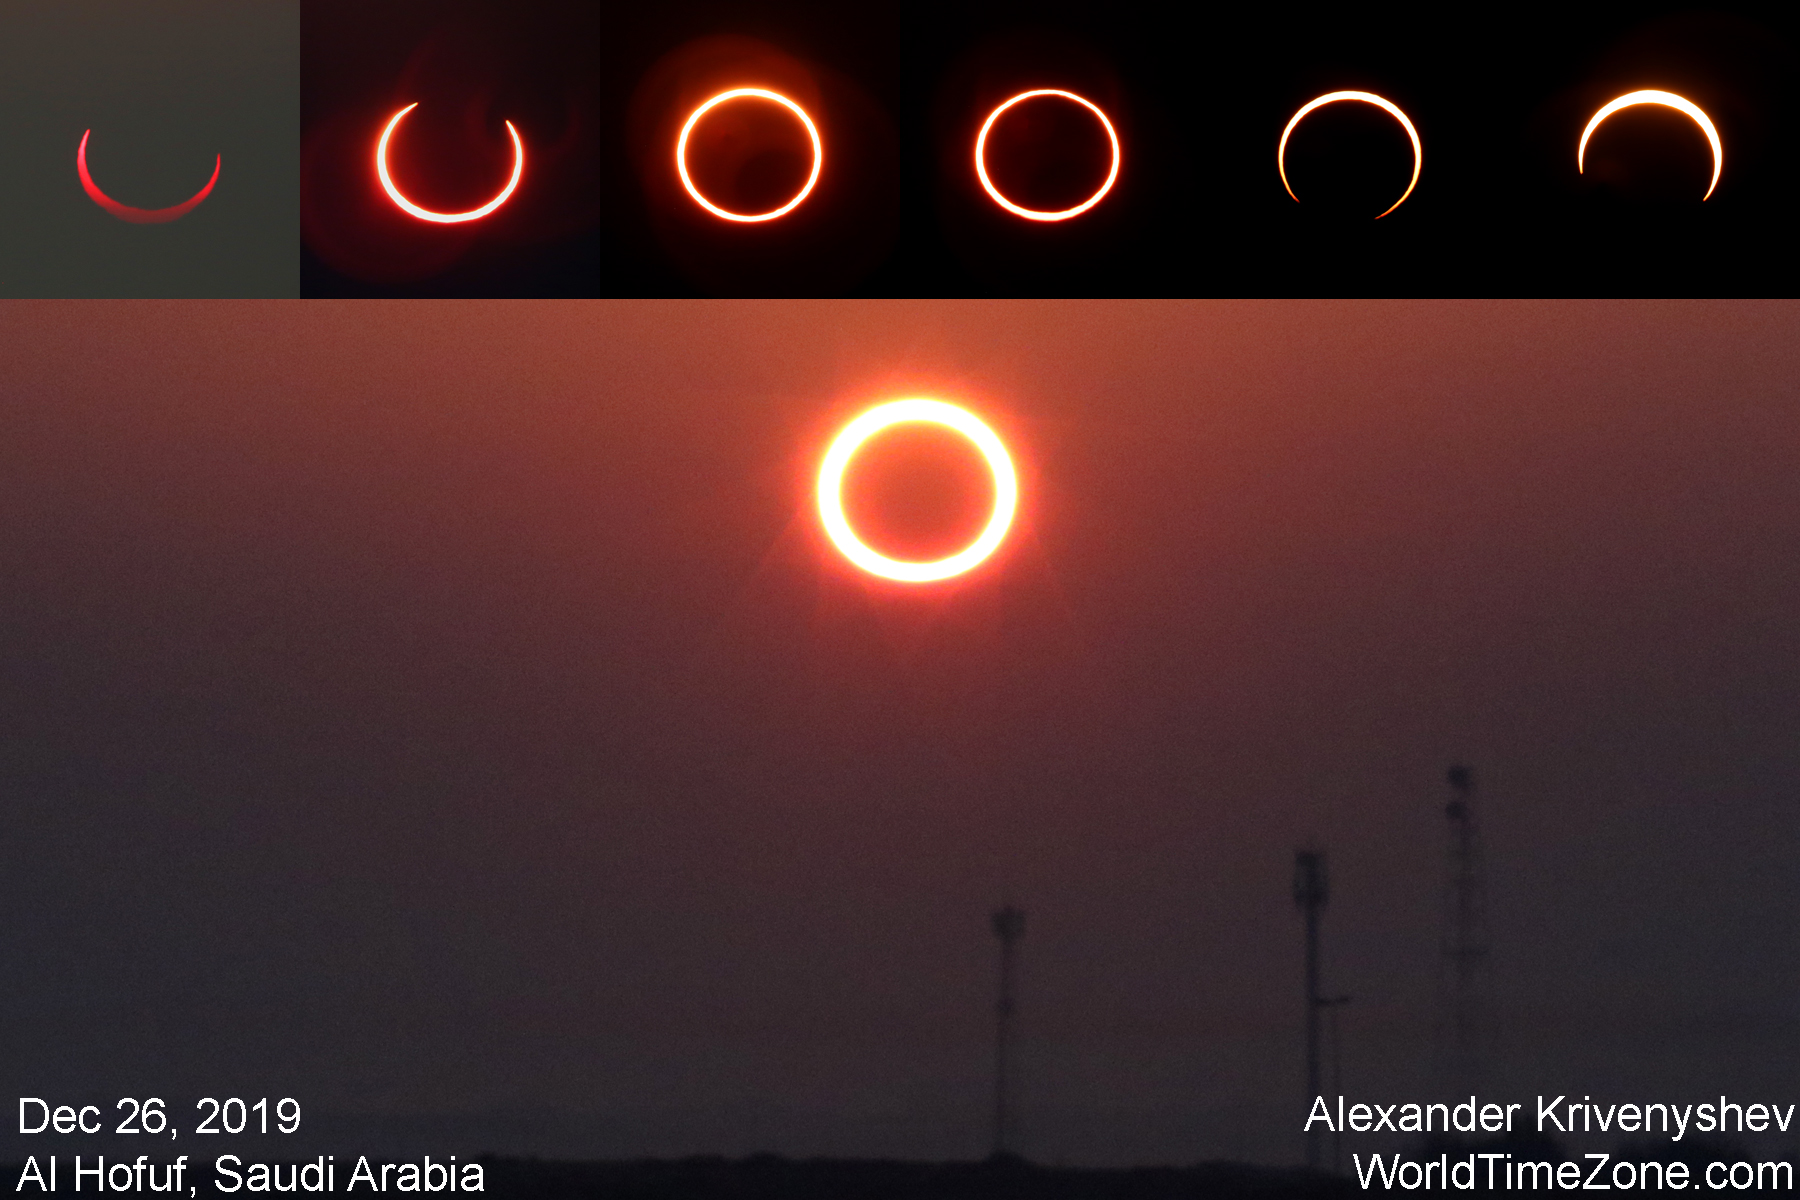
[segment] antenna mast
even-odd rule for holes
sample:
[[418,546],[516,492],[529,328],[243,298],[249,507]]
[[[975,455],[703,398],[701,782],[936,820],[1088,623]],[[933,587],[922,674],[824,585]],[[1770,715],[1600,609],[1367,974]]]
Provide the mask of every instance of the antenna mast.
[[992,927],[1001,944],[999,992],[996,1033],[994,1134],[992,1156],[997,1159],[1007,1157],[1010,1128],[1008,1085],[1013,1019],[1016,1011],[1015,988],[1015,945],[1024,937],[1025,913],[1009,904],[992,914]]
[[[1296,851],[1293,898],[1305,915],[1305,999],[1307,1091],[1306,1101],[1309,1108],[1316,1096],[1320,1095],[1320,1011],[1328,1003],[1320,994],[1319,929],[1320,917],[1328,899],[1328,887],[1324,853],[1320,851]],[[1320,1164],[1320,1138],[1318,1132],[1309,1130],[1307,1136],[1307,1167],[1317,1169]]]
[[1485,875],[1480,829],[1473,803],[1475,781],[1471,768],[1455,764],[1446,774],[1455,795],[1444,811],[1448,820],[1448,870],[1444,945],[1445,987],[1445,1082],[1459,1093],[1479,1087],[1484,1069],[1484,1023],[1480,980],[1489,952]]

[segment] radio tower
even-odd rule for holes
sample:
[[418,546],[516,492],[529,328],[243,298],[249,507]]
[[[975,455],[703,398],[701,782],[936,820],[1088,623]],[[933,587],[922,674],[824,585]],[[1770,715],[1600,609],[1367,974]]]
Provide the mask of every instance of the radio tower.
[[1472,800],[1476,784],[1471,769],[1458,764],[1448,769],[1447,780],[1455,794],[1445,810],[1448,821],[1448,874],[1445,909],[1444,956],[1444,1083],[1459,1094],[1479,1088],[1485,1069],[1486,1015],[1482,1006],[1481,979],[1489,951],[1485,878],[1480,830]]
[[1001,944],[999,995],[997,1010],[993,1159],[1009,1157],[1010,1114],[1008,1104],[1008,1074],[1013,1020],[1016,1008],[1015,995],[1015,946],[1024,934],[1025,913],[1009,904],[992,914],[992,927]]
[[[1305,916],[1305,996],[1307,1089],[1306,1102],[1308,1109],[1320,1092],[1320,1012],[1329,1003],[1320,994],[1319,929],[1320,917],[1328,899],[1328,887],[1324,855],[1319,851],[1296,851],[1293,897]],[[1307,1167],[1317,1170],[1320,1165],[1320,1134],[1309,1130],[1307,1136]]]

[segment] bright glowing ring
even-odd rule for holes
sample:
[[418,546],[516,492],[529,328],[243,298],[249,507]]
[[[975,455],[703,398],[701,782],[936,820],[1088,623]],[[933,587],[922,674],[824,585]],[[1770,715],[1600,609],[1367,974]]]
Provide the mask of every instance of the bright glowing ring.
[[1708,198],[1716,188],[1722,169],[1722,144],[1715,127],[1708,117],[1698,106],[1676,94],[1658,90],[1639,90],[1621,96],[1604,105],[1590,120],[1582,133],[1578,149],[1578,173],[1583,173],[1585,149],[1592,134],[1607,117],[1624,108],[1641,104],[1658,104],[1678,110],[1691,118],[1701,128],[1709,142],[1713,157],[1713,171],[1711,181],[1702,201]]
[[1283,130],[1278,147],[1278,172],[1289,195],[1299,202],[1285,174],[1285,149],[1291,134],[1303,118],[1317,108],[1329,103],[1340,101],[1358,101],[1375,105],[1391,115],[1402,125],[1410,140],[1414,157],[1411,179],[1401,197],[1374,219],[1384,217],[1399,207],[1416,187],[1422,168],[1422,145],[1415,127],[1401,109],[1386,99],[1372,93],[1357,91],[1337,91],[1320,96],[1309,102],[1297,111]]
[[[1116,180],[1121,164],[1120,144],[1112,123],[1098,106],[1076,94],[1058,89],[1035,89],[1013,96],[990,113],[979,131],[974,154],[976,171],[982,187],[995,202],[1011,213],[1030,220],[1050,222],[1069,219],[1090,209],[1108,193]],[[1028,209],[1014,203],[1001,194],[989,177],[985,167],[985,142],[993,125],[1004,112],[1022,101],[1041,96],[1055,96],[1074,101],[1091,111],[1100,121],[1105,129],[1111,146],[1111,162],[1108,175],[1098,190],[1084,202],[1069,209],[1054,212]]]
[[222,162],[222,156],[215,155],[215,169],[207,184],[195,195],[181,204],[154,210],[148,210],[125,205],[107,196],[93,180],[87,166],[86,150],[91,130],[84,131],[77,155],[78,174],[85,192],[102,208],[119,219],[134,223],[164,223],[176,220],[199,205],[208,195],[218,179]]
[[[817,183],[822,169],[822,141],[814,122],[801,106],[777,92],[756,87],[730,89],[711,97],[689,115],[679,134],[676,150],[676,165],[682,184],[690,196],[707,211],[725,220],[752,223],[776,219],[791,211],[806,199]],[[812,146],[812,165],[809,177],[796,195],[778,208],[760,214],[740,214],[717,206],[702,195],[690,177],[685,161],[687,144],[692,131],[700,119],[715,106],[738,98],[758,98],[778,103],[796,115],[806,128]]]
[[[880,405],[857,417],[838,435],[827,452],[818,478],[818,503],[823,524],[832,541],[851,562],[874,575],[905,582],[925,582],[948,578],[968,570],[990,555],[1005,536],[1017,508],[1018,486],[1014,468],[1002,442],[981,420],[960,407],[930,399],[904,399]],[[890,426],[908,422],[927,422],[943,425],[969,438],[986,458],[996,487],[993,512],[984,530],[965,550],[934,562],[906,562],[888,558],[865,545],[851,529],[842,507],[842,482],[852,456],[870,436]]]
[[487,203],[475,209],[458,213],[441,213],[425,209],[413,203],[400,192],[392,180],[387,165],[387,150],[392,134],[402,119],[418,105],[416,101],[396,113],[387,124],[379,139],[375,155],[375,163],[379,180],[387,194],[397,206],[416,218],[437,223],[460,223],[475,220],[492,213],[512,195],[522,176],[524,155],[521,138],[510,120],[504,121],[514,146],[515,159],[511,177],[502,191]]

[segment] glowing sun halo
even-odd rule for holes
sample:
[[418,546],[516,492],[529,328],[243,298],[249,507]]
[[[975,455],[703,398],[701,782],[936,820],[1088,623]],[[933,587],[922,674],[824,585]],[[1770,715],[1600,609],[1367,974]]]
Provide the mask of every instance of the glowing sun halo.
[[[930,582],[962,574],[988,557],[1004,539],[1018,506],[1017,476],[1003,443],[983,421],[960,407],[940,401],[914,398],[883,403],[854,419],[832,442],[818,476],[818,502],[822,522],[833,543],[853,564],[873,574],[902,582]],[[850,527],[842,503],[843,480],[853,455],[871,436],[894,425],[908,422],[926,422],[942,425],[968,438],[987,460],[995,486],[994,509],[984,529],[970,545],[952,556],[930,562],[906,562],[885,557],[864,544]]]
[[1709,142],[1713,159],[1713,171],[1709,186],[1701,200],[1708,199],[1716,188],[1722,169],[1722,145],[1716,129],[1704,111],[1683,97],[1666,91],[1647,89],[1625,94],[1611,101],[1598,110],[1588,123],[1581,136],[1578,148],[1578,173],[1584,173],[1585,150],[1591,136],[1606,118],[1623,108],[1644,104],[1662,105],[1684,113],[1700,127]]
[[[769,221],[785,215],[805,200],[817,184],[822,168],[822,143],[816,124],[801,106],[780,93],[757,87],[741,87],[722,92],[709,98],[689,115],[679,133],[675,154],[677,170],[684,188],[700,206],[721,219],[747,223]],[[811,142],[812,162],[809,176],[797,193],[784,204],[767,212],[752,214],[737,213],[718,206],[704,196],[692,180],[687,167],[687,148],[691,134],[702,117],[720,104],[746,98],[765,100],[781,105],[794,114],[805,127]]]
[[513,194],[522,176],[524,154],[520,135],[510,120],[504,122],[513,144],[515,157],[511,177],[501,192],[485,204],[475,209],[458,213],[433,212],[416,205],[401,193],[391,178],[387,164],[387,153],[390,140],[397,126],[418,104],[414,102],[401,110],[390,119],[379,138],[375,154],[375,163],[379,181],[389,197],[399,208],[419,219],[436,223],[461,223],[475,220],[494,212]]
[[[992,111],[981,126],[975,145],[974,162],[980,184],[990,197],[1005,210],[1029,220],[1048,222],[1067,220],[1091,209],[1110,191],[1118,176],[1121,160],[1120,143],[1112,123],[1098,106],[1074,93],[1058,89],[1034,89],[1011,97]],[[1003,195],[988,176],[985,159],[986,143],[991,130],[1002,114],[1023,101],[1043,96],[1053,96],[1072,101],[1088,109],[1102,124],[1110,141],[1111,155],[1109,171],[1103,183],[1088,199],[1070,208],[1056,211],[1033,210],[1018,205]]]

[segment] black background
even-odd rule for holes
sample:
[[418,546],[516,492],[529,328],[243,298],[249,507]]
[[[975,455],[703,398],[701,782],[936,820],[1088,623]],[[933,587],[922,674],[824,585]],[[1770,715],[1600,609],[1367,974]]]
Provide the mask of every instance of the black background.
[[[1794,77],[1795,16],[1776,7],[1639,5],[1628,10],[1445,4],[1429,15],[1363,6],[880,3],[842,4],[720,0],[683,5],[609,6],[604,41],[605,295],[845,292],[870,295],[1050,294],[1647,293],[1786,292],[1796,251],[1790,225],[1796,111],[1784,88]],[[898,206],[845,215],[816,196],[784,222],[707,231],[651,176],[664,165],[630,146],[634,104],[643,107],[645,81],[687,45],[723,34],[759,39],[830,79],[849,80],[891,122]],[[1080,219],[1048,226],[1007,218],[978,191],[964,158],[985,98],[1010,86],[1067,86],[1107,96],[1124,144],[1124,169],[1114,194]],[[1313,148],[1309,207],[1283,193],[1273,151],[1287,118],[1312,96],[1349,87],[1384,94],[1412,115],[1426,149],[1420,187],[1401,209],[1378,223],[1356,208],[1357,179],[1326,183],[1357,158]],[[1610,97],[1645,86],[1680,92],[1711,114],[1726,149],[1718,192],[1701,205],[1710,165],[1704,140],[1690,121],[1667,110],[1641,108],[1612,118],[1591,147],[1588,176],[1574,172],[1575,145],[1586,119]],[[1391,195],[1404,185],[1404,165],[1387,155]],[[1315,117],[1295,136],[1331,141]],[[847,254],[842,224],[861,224]]]

